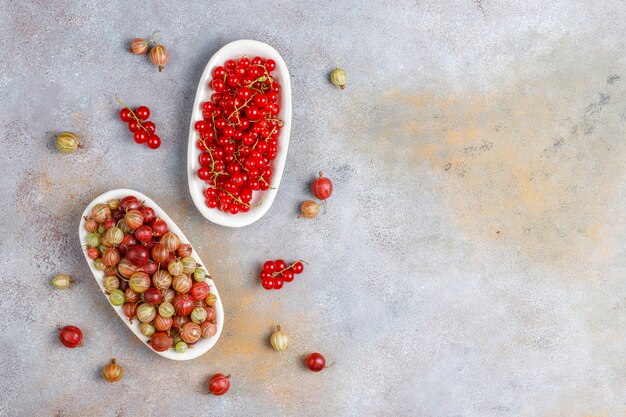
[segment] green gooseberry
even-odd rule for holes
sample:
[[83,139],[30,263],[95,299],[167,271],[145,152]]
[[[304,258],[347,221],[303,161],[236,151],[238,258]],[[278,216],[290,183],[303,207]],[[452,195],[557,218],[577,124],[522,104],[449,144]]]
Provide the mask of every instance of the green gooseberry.
[[104,263],[101,258],[97,258],[99,259],[94,260],[94,268],[100,271],[104,271],[107,267]]
[[199,325],[203,323],[206,320],[207,316],[207,311],[202,307],[195,307],[191,314],[191,320],[195,323]]
[[148,337],[151,337],[156,331],[156,329],[152,324],[148,323],[142,323],[140,326],[140,330],[142,334]]
[[166,301],[163,301],[159,306],[158,311],[161,316],[165,318],[168,318],[174,316],[175,312],[175,310],[173,306],[170,302]]
[[146,303],[142,303],[137,309],[137,318],[143,323],[148,323],[155,319],[156,315],[156,309],[153,305]]
[[96,232],[92,232],[87,234],[86,241],[88,246],[92,248],[94,247],[98,247],[100,244],[100,237]]
[[204,282],[206,279],[207,274],[205,270],[201,268],[197,268],[193,271],[194,279],[197,282]]
[[176,343],[175,348],[175,349],[178,353],[182,353],[186,352],[188,346],[187,345],[184,341],[180,341]]
[[106,290],[110,292],[114,290],[119,288],[120,282],[118,277],[114,275],[105,276],[103,280],[103,286]]
[[195,272],[197,265],[197,264],[194,258],[190,256],[186,256],[188,257],[183,257],[181,260],[183,267],[183,273],[186,274],[190,274]]
[[110,301],[112,305],[116,306],[120,306],[124,304],[125,300],[125,298],[124,294],[121,290],[117,289],[110,291],[109,298]]

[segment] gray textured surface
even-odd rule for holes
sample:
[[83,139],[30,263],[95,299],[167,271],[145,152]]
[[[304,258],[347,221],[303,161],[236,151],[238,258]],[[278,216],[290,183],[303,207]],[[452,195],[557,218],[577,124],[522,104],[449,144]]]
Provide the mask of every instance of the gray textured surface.
[[[535,1],[259,2],[235,5],[228,2],[60,2],[2,1],[0,10],[1,184],[1,307],[0,410],[1,416],[244,415],[496,417],[509,416],[626,416],[626,264],[624,246],[626,79],[624,52],[626,6],[621,1]],[[227,316],[223,336],[211,353],[188,363],[168,362],[141,346],[100,296],[77,244],[78,215],[95,195],[118,187],[136,188],[155,199],[186,233],[220,284]],[[286,173],[274,205],[264,219],[240,231],[211,225],[198,214],[188,195],[184,168],[188,120],[198,77],[211,54],[227,42],[243,37],[269,42],[283,55],[293,75],[294,121]],[[157,153],[136,145],[117,118],[116,93],[131,105],[149,104],[164,143]],[[261,260],[278,257],[309,260],[305,275],[279,292],[263,292],[256,278]],[[321,168],[336,182],[328,213],[313,221],[295,220],[298,203],[308,197],[306,185]],[[173,56],[160,75],[145,59],[125,53],[128,39],[157,30]],[[75,130],[83,136],[87,148],[69,157],[56,152],[46,131]],[[61,348],[55,338],[55,326],[72,323],[84,328],[87,346],[73,350]],[[201,394],[206,377],[216,371],[232,372],[232,390],[222,399]],[[304,370],[299,357],[316,349],[337,365],[317,375]],[[268,347],[267,335],[280,322],[293,341],[288,352],[279,356]],[[122,383],[107,385],[98,374],[110,357],[116,357],[127,369]],[[345,67],[351,79],[343,93],[328,84],[326,74],[337,63]],[[67,292],[54,292],[47,282],[59,271],[73,275],[79,283]]]

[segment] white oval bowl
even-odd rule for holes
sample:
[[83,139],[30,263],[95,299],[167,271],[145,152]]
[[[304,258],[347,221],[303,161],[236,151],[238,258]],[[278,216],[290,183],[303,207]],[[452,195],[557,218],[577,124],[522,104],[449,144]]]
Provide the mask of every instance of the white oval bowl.
[[[204,217],[214,223],[230,227],[241,227],[249,225],[260,219],[270,208],[276,196],[284,170],[289,142],[292,112],[290,77],[287,67],[283,59],[275,49],[262,42],[251,40],[238,40],[225,45],[212,56],[205,68],[200,80],[195,99],[191,118],[188,148],[188,181],[190,193],[195,205]],[[214,92],[209,86],[209,82],[212,78],[212,71],[216,67],[224,64],[226,60],[239,58],[244,55],[252,58],[256,56],[273,59],[276,63],[276,70],[272,73],[281,86],[280,99],[280,111],[277,117],[285,122],[279,134],[278,150],[276,157],[271,163],[273,173],[269,188],[263,191],[259,189],[253,193],[252,205],[262,203],[246,212],[234,215],[210,208],[205,203],[204,191],[206,187],[206,183],[198,178],[196,173],[200,166],[198,159],[201,152],[196,146],[197,136],[194,126],[195,122],[202,119],[201,103],[210,100],[210,96]]]
[[[215,335],[209,338],[202,338],[184,353],[179,353],[172,349],[162,352],[158,352],[152,349],[147,342],[150,338],[142,334],[139,329],[140,322],[136,319],[132,325],[124,314],[121,306],[114,306],[108,302],[129,329],[152,351],[166,358],[180,361],[194,359],[205,353],[213,347],[219,338],[223,329],[224,315],[222,303],[217,289],[212,279],[208,278],[205,282],[210,285],[210,292],[216,295],[216,303],[214,307],[217,317],[217,331]],[[172,220],[154,201],[138,191],[127,189],[116,189],[104,193],[93,200],[84,211],[79,224],[79,238],[82,247],[86,246],[86,237],[88,233],[84,227],[85,217],[90,215],[93,207],[97,204],[102,203],[106,204],[110,199],[121,199],[126,196],[133,195],[153,209],[156,216],[161,218],[167,222],[170,231],[178,235],[181,243],[190,243],[178,226]],[[103,279],[105,273],[94,268],[93,262],[87,255],[87,251],[84,251],[85,258],[91,270],[96,281],[103,292],[103,297],[109,298],[104,294]],[[192,246],[192,257],[206,269],[206,267]]]

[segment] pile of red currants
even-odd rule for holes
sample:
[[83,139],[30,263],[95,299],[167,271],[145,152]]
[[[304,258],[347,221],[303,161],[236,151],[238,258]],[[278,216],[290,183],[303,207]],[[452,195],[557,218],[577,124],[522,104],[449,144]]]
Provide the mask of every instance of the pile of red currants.
[[251,202],[254,190],[268,190],[273,173],[270,163],[276,158],[279,145],[279,135],[284,122],[277,118],[280,111],[279,101],[280,85],[271,74],[276,68],[275,60],[256,57],[251,60],[245,56],[236,60],[231,59],[213,69],[211,81],[209,87],[214,91],[210,100],[202,103],[203,119],[196,122],[194,126],[198,134],[197,147],[201,152],[199,159],[200,167],[197,172],[198,178],[208,184],[205,193],[207,206],[232,214],[249,211],[252,207]]
[[150,116],[150,111],[148,107],[144,106],[137,107],[134,111],[120,102],[123,107],[120,111],[120,119],[124,122],[128,123],[128,129],[133,133],[135,142],[139,144],[144,144],[145,142],[150,149],[156,149],[160,147],[161,143],[160,137],[155,134],[156,126],[153,122],[148,120]]
[[286,264],[284,260],[279,259],[274,261],[269,260],[264,263],[260,276],[263,288],[267,290],[275,289],[277,290],[282,288],[284,283],[293,281],[295,275],[303,272],[304,268],[303,261],[299,260],[288,266]]

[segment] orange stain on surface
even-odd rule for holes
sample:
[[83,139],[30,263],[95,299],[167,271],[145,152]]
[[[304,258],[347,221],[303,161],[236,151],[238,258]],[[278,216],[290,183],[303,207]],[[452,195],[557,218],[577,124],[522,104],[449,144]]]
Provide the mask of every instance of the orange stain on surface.
[[[505,91],[486,93],[443,94],[433,91],[410,95],[394,90],[378,100],[373,111],[355,119],[353,146],[371,151],[372,139],[378,142],[381,163],[399,162],[410,170],[424,170],[433,179],[434,187],[468,238],[488,241],[495,238],[494,230],[500,230],[497,239],[506,238],[527,260],[566,268],[573,262],[587,262],[606,250],[597,247],[599,238],[606,235],[608,226],[623,223],[616,209],[617,188],[625,176],[626,145],[616,133],[623,125],[619,103],[626,95],[619,84],[586,81],[584,89],[577,78],[557,74],[545,79],[511,86]],[[393,115],[377,127],[372,114],[381,113]],[[398,175],[399,170],[382,170],[388,176]]]

